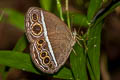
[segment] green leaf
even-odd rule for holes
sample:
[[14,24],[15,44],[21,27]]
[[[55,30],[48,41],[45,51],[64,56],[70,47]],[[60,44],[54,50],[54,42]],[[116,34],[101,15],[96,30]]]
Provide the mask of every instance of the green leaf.
[[56,74],[52,76],[56,78],[67,79],[73,79],[72,74],[70,70],[70,69],[64,67]]
[[4,11],[6,15],[7,13],[8,17],[8,23],[9,23],[22,30],[24,30],[24,15],[17,11],[9,8],[5,8]]
[[120,2],[117,3],[112,6],[111,7],[109,10],[102,15],[97,19],[95,24],[97,24],[102,21],[105,17],[113,11],[114,11],[114,9],[119,6],[120,6]]
[[[39,70],[35,68],[32,62],[29,54],[27,53],[18,52],[14,51],[0,51],[0,64],[15,68],[30,72],[36,73],[37,74],[41,74]],[[72,79],[72,75],[69,69],[65,68],[64,68],[59,71],[60,72],[55,75],[53,75],[53,77],[65,79]]]
[[42,8],[48,11],[52,10],[51,9],[53,0],[39,0],[41,7]]
[[89,33],[88,40],[89,38],[88,43],[88,64],[87,62],[88,66],[88,69],[92,80],[100,80],[100,71],[99,67],[100,67],[99,63],[100,49],[100,43],[101,37],[100,39],[101,34],[102,24],[101,22],[104,18],[106,16],[112,12],[116,7],[120,5],[120,2],[117,3],[110,7],[110,9],[98,18],[95,22],[95,24],[93,24],[89,31]]
[[91,79],[92,80],[96,80],[95,77],[94,73],[90,64],[89,60],[87,58],[87,65],[88,69]]
[[75,78],[75,80],[88,80],[87,72],[86,67],[86,57],[84,51],[84,47],[83,49],[80,45],[76,44],[74,47],[76,53],[74,55],[73,51],[70,56],[70,61],[73,74]]
[[90,31],[88,37],[88,60],[90,64],[92,70],[95,78],[95,80],[100,80],[100,62],[99,64],[100,60],[99,62],[100,52],[100,45],[101,35],[102,23],[97,24],[96,26],[92,26],[90,29]]
[[23,54],[22,52],[8,51],[0,51],[0,64],[1,64],[11,67],[23,70],[36,73],[40,73],[33,67],[32,62],[29,55],[26,53]]
[[87,17],[88,19],[89,24],[93,18],[94,17],[96,12],[100,9],[102,5],[100,4],[102,4],[102,0],[90,0],[90,4],[89,4]]
[[16,45],[13,50],[16,51],[22,52],[27,46],[27,42],[28,43],[25,35],[23,35],[18,41]]
[[70,17],[71,15],[71,22],[72,24],[76,24],[82,26],[87,27],[88,25],[87,17],[85,15],[76,13],[71,13]]

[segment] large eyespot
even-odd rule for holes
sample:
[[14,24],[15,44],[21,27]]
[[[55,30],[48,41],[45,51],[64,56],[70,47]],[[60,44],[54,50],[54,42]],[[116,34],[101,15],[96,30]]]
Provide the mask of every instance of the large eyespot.
[[43,60],[44,65],[45,64],[49,64],[50,62],[50,60],[49,56],[46,56]]
[[32,33],[35,35],[40,35],[42,31],[42,26],[38,23],[36,23],[32,25]]
[[34,13],[32,15],[32,21],[37,21],[38,19],[38,15]]

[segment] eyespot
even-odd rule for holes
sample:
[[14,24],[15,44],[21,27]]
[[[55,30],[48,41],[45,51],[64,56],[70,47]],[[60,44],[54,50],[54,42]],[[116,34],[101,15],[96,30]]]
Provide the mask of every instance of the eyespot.
[[45,41],[42,40],[39,40],[38,43],[41,44]]
[[44,40],[42,39],[38,40],[37,43],[38,45],[42,45],[44,42]]
[[46,56],[43,60],[44,65],[45,64],[49,64],[50,62],[50,60],[49,56]]
[[38,50],[40,51],[41,49],[41,45],[37,45]]
[[49,53],[45,52],[41,52],[40,55],[40,56],[43,60],[47,55]]
[[35,35],[40,35],[42,31],[42,26],[40,24],[36,23],[34,25],[33,23],[32,29],[32,33]]
[[38,19],[38,14],[37,16],[34,12],[32,15],[32,19],[33,21],[37,21]]
[[40,51],[43,45],[44,41],[45,40],[41,39],[37,41],[37,47]]
[[52,64],[51,63],[48,65],[50,69],[51,67],[52,69]]
[[53,71],[55,69],[52,64],[53,63],[49,63],[48,65],[50,69],[51,68]]
[[41,57],[45,57],[47,54],[48,53],[44,52],[41,54]]

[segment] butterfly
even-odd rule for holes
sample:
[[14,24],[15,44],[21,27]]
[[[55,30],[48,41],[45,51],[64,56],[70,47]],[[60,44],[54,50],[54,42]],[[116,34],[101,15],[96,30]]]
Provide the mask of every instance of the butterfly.
[[74,36],[71,31],[63,21],[62,21],[56,16],[54,14],[44,10],[40,8],[34,7],[30,7],[32,8],[29,8],[26,14],[25,19],[25,31],[28,40],[30,44],[30,53],[32,60],[36,67],[42,71],[42,72],[52,74],[58,71],[64,64],[68,58],[76,41]]

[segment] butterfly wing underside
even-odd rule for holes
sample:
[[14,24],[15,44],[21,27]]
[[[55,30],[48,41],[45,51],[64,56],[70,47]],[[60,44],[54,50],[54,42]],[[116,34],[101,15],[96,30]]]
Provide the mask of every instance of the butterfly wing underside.
[[30,43],[30,53],[33,61],[36,66],[42,71],[46,73],[52,73],[50,74],[57,72],[60,68],[66,61],[70,53],[75,42],[71,33],[70,29],[68,29],[67,25],[57,17],[53,14],[49,12],[43,10],[39,8],[33,7],[29,9],[26,15],[25,21],[25,25],[26,33],[28,39]]

